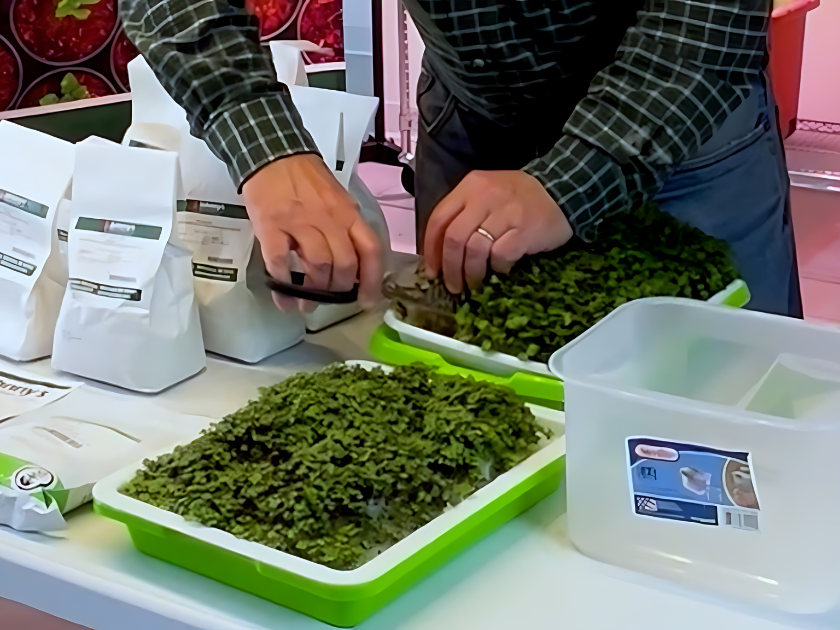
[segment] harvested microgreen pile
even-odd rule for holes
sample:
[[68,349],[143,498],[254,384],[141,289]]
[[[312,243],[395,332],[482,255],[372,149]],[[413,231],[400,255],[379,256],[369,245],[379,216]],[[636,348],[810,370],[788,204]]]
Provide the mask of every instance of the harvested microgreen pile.
[[548,436],[528,410],[509,389],[456,376],[442,376],[420,366],[397,367],[392,374],[336,364],[316,374],[299,374],[277,385],[262,389],[259,398],[221,421],[190,444],[150,462],[121,491],[128,496],[246,539],[337,569],[354,569],[427,523],[533,453]]
[[475,345],[530,360],[546,362],[552,353],[584,332],[622,304],[634,299],[649,297],[681,297],[705,300],[724,289],[740,276],[731,264],[727,244],[680,223],[654,206],[647,206],[627,215],[612,217],[602,225],[597,242],[589,244],[576,240],[554,252],[526,258],[519,262],[508,276],[490,274],[481,289],[455,297],[443,297],[445,290],[440,280],[428,281],[418,276],[413,283],[401,278],[397,287],[386,288],[392,307],[407,323]]

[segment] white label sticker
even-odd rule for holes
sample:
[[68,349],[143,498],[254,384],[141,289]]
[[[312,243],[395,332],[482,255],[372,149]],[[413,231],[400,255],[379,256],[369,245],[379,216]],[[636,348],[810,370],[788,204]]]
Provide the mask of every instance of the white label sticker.
[[20,284],[29,285],[37,278],[49,255],[51,243],[50,207],[0,188],[0,268],[2,276],[13,280]]
[[179,204],[178,221],[179,234],[182,240],[193,252],[193,273],[195,277],[207,280],[232,283],[245,280],[247,267],[253,250],[254,242],[253,227],[243,207],[190,200]]
[[80,217],[73,226],[71,247],[72,263],[69,282],[71,289],[114,300],[114,305],[118,305],[120,301],[139,302],[143,299],[142,289],[157,272],[165,245],[162,241],[163,227]]

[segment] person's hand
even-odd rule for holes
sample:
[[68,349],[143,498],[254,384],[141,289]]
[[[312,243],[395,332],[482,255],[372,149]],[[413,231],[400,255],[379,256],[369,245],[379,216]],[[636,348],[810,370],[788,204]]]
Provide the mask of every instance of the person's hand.
[[[317,155],[301,154],[280,159],[260,169],[244,184],[243,193],[250,218],[261,246],[268,273],[280,282],[291,282],[289,256],[292,251],[297,253],[306,275],[306,287],[342,292],[352,290],[358,278],[360,302],[367,306],[374,305],[380,294],[383,271],[380,244],[374,232],[361,217],[358,206]],[[275,293],[274,298],[279,308],[285,310],[298,309],[311,311],[315,305]]]
[[434,210],[427,225],[424,246],[427,273],[431,279],[442,273],[446,287],[454,295],[463,291],[465,281],[470,288],[479,287],[486,275],[488,261],[496,273],[508,273],[514,264],[524,256],[553,250],[567,243],[573,235],[571,226],[559,207],[536,178],[521,171],[472,171]]

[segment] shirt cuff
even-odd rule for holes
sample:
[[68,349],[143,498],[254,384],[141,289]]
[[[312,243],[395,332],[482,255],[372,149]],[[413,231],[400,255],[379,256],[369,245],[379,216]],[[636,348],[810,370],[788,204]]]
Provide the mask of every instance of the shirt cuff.
[[240,193],[246,180],[264,166],[281,158],[303,153],[320,154],[314,141],[303,125],[302,121],[287,92],[267,94],[254,100],[227,108],[212,118],[204,135],[204,139],[213,152],[227,164],[232,178]]
[[621,168],[602,151],[572,136],[564,135],[548,154],[529,163],[523,170],[538,179],[567,217],[576,235],[587,243],[595,239],[598,227],[606,217],[628,209],[631,203],[627,180]]

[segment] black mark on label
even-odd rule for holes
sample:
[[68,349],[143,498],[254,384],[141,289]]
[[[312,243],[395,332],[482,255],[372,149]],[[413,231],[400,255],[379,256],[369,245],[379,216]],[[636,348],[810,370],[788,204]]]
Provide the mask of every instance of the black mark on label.
[[75,290],[103,297],[138,302],[141,300],[142,291],[138,289],[119,287],[102,284],[80,279],[70,278],[70,287]]
[[238,270],[234,268],[221,267],[198,263],[193,263],[193,274],[195,277],[226,282],[236,282],[238,277]]
[[0,252],[0,266],[22,274],[28,276],[32,276],[36,270],[37,266]]

